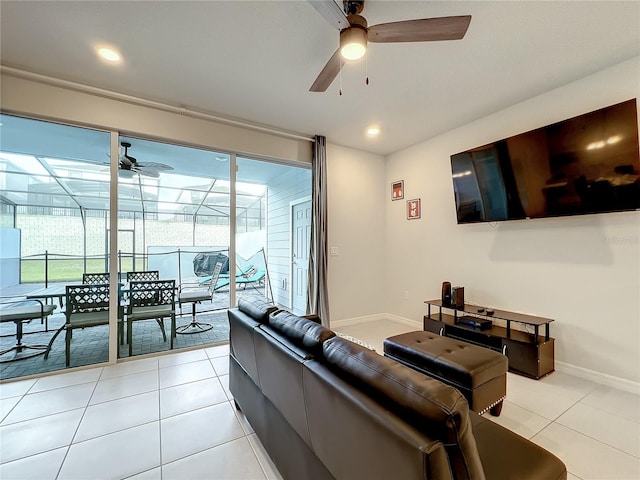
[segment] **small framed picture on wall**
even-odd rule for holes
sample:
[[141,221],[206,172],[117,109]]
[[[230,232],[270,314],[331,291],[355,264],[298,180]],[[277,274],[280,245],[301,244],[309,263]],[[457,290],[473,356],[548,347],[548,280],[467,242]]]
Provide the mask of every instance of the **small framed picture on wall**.
[[391,185],[391,190],[392,200],[399,200],[404,198],[404,182],[405,181],[402,180],[394,182]]
[[421,199],[420,198],[407,201],[407,218],[408,220],[421,218]]

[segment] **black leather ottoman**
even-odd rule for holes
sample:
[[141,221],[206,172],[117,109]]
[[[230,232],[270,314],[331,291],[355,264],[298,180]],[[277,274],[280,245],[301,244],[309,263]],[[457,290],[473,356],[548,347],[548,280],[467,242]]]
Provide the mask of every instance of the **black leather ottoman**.
[[466,397],[471,410],[481,414],[489,410],[493,416],[499,416],[502,408],[502,402],[506,395],[506,375],[508,367],[507,357],[492,350],[424,331],[415,331],[391,337],[384,340],[384,352],[385,356],[456,388]]

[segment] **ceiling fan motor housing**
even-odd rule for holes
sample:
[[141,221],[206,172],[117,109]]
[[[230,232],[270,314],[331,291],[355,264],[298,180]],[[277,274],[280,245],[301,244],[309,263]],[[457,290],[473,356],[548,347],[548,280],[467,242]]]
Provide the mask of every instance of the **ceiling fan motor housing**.
[[[350,14],[347,18],[351,26],[340,31],[340,49],[343,57],[347,60],[354,60],[360,58],[366,50],[368,42],[368,27],[366,19],[360,15]],[[359,54],[352,56],[348,53],[349,45],[353,45],[355,44],[360,45]]]
[[361,13],[364,7],[364,0],[343,0],[343,5],[344,11],[347,16],[350,15],[356,14],[356,15]]
[[367,30],[368,26],[367,21],[363,16],[355,14],[351,14],[347,16],[347,19],[350,25],[351,26],[343,30],[347,30],[352,27],[359,28],[366,30]]
[[131,167],[136,165],[137,163],[137,159],[133,157],[128,155],[128,150],[131,146],[131,144],[127,142],[121,142],[121,146],[124,147],[125,153],[124,151],[123,157],[127,159],[130,163],[125,162],[121,161],[120,163],[122,168],[129,170],[131,169]]

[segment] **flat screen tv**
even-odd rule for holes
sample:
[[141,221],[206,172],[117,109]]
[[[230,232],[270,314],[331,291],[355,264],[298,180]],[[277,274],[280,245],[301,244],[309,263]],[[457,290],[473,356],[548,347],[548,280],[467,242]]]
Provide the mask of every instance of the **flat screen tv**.
[[640,159],[636,99],[621,103],[450,156],[458,223],[488,222],[622,211],[640,210]]

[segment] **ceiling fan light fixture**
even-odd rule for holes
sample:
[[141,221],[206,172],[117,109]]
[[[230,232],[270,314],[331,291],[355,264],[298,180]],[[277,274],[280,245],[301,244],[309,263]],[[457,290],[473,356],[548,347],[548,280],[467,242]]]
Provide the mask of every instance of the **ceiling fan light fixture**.
[[342,57],[346,60],[357,60],[363,57],[366,52],[367,46],[367,30],[357,25],[343,30],[340,34],[340,52]]

